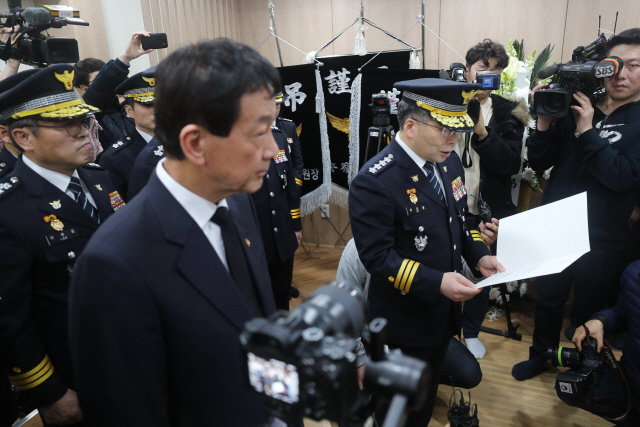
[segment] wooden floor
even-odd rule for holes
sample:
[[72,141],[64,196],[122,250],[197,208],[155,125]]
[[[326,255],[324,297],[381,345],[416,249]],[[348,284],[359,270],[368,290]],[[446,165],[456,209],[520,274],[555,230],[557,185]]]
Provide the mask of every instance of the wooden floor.
[[[487,356],[479,361],[483,372],[483,379],[480,385],[471,391],[472,403],[477,403],[480,425],[484,427],[515,426],[520,427],[548,426],[573,427],[609,426],[613,424],[600,418],[566,405],[558,399],[554,390],[555,376],[559,371],[551,368],[545,373],[529,381],[517,382],[511,375],[512,366],[521,361],[527,359],[533,327],[533,298],[516,299],[510,306],[512,310],[512,319],[521,325],[519,331],[524,335],[521,342],[491,334],[481,333],[479,337],[487,349]],[[322,246],[312,252],[304,252],[301,248],[296,255],[294,267],[293,284],[301,293],[301,297],[292,301],[291,308],[298,304],[318,287],[334,279],[342,249]],[[446,425],[448,404],[452,391],[450,387],[440,386],[434,414],[430,426],[440,427]],[[482,325],[497,329],[506,330],[506,322],[504,313],[492,322],[487,317]],[[326,421],[319,422],[305,420],[305,427],[328,427],[333,424]],[[616,351],[616,357],[620,357],[620,353]],[[562,337],[566,344],[571,344]],[[565,326],[569,323],[565,320]]]

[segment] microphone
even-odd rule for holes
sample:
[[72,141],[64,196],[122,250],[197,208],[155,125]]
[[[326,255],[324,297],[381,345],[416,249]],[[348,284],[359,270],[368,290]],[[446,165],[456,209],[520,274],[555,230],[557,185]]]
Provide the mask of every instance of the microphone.
[[597,64],[594,71],[596,77],[601,78],[609,77],[613,76],[617,74],[621,71],[624,66],[623,60],[616,56],[609,56]]
[[551,76],[556,73],[558,69],[562,64],[555,64],[542,68],[537,74],[537,78],[542,79],[542,80],[547,78]]
[[29,24],[33,26],[38,26],[47,25],[52,21],[52,16],[49,11],[43,8],[29,7],[21,13],[24,20]]

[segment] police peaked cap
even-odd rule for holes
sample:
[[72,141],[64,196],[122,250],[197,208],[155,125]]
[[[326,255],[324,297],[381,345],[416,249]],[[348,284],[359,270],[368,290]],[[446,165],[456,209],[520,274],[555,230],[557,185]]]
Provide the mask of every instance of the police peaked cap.
[[[151,66],[151,69],[138,73],[130,77],[116,88],[116,94],[122,95],[126,98],[130,98],[139,103],[145,105],[152,105],[155,101],[155,93],[154,95],[156,81],[154,76],[155,68]],[[152,68],[154,70],[149,72]]]
[[288,94],[286,94],[281,91],[275,95],[276,104],[278,104],[278,105],[283,103],[289,98]]
[[[0,87],[7,88],[5,92],[0,93],[0,119],[4,122],[10,122],[26,118],[31,118],[43,120],[60,120],[71,119],[84,116],[88,114],[99,112],[97,108],[84,104],[74,90],[75,68],[67,64],[56,64],[43,69],[25,71],[17,74],[1,82]],[[8,88],[9,84],[13,84],[13,88]]]
[[459,82],[435,78],[423,78],[419,79],[398,82],[394,84],[395,89],[402,90],[402,100],[410,104],[427,110],[430,114],[432,119],[444,127],[460,132],[473,132],[475,125],[467,113],[467,104],[475,95],[477,91],[482,89],[482,84]]
[[[14,87],[23,81],[39,71],[39,69],[32,68],[18,73],[6,78],[6,79],[0,81],[0,94]],[[2,111],[0,111],[0,124],[4,123],[4,120],[2,118]]]

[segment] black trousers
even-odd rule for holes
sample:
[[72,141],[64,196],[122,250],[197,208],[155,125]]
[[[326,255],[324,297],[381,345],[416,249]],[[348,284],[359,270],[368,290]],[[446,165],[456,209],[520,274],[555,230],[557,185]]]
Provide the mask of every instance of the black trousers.
[[276,307],[279,310],[284,310],[289,311],[290,288],[291,286],[294,261],[294,257],[293,256],[287,260],[281,262],[279,261],[269,264],[268,265],[269,274],[271,279],[273,293],[274,295]]
[[18,417],[15,403],[11,391],[10,381],[4,376],[0,378],[0,427],[11,427]]
[[[427,398],[424,406],[422,410],[418,412],[410,412],[405,425],[407,427],[426,427],[429,423],[432,415],[436,400],[441,371],[450,341],[447,340],[443,343],[434,347],[424,348],[407,348],[394,346],[390,344],[389,348],[400,348],[403,354],[422,360],[426,361],[431,371],[431,377],[427,387]],[[388,404],[382,408],[376,411],[376,418],[378,425],[382,426],[388,409]]]
[[612,284],[615,279],[616,267],[620,257],[620,251],[591,251],[584,255],[561,273],[541,277],[537,279],[537,299],[534,314],[534,329],[532,346],[530,348],[530,358],[536,358],[542,361],[542,353],[549,348],[555,348],[558,344],[563,321],[564,308],[572,287],[574,288],[574,304],[571,313],[571,323],[575,326],[581,325],[590,319],[593,314],[605,308],[611,292]]

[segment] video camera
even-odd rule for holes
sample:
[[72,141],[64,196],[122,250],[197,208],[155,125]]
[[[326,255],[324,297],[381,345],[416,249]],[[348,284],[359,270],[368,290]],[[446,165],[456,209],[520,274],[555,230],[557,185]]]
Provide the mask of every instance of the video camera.
[[537,77],[541,79],[545,79],[553,75],[557,74],[560,82],[551,88],[536,92],[532,108],[532,114],[553,117],[563,117],[567,115],[571,105],[578,105],[573,96],[578,90],[590,98],[593,105],[605,94],[602,78],[614,76],[623,69],[623,60],[617,57],[606,57],[606,37],[602,34],[586,47],[580,46],[572,52],[572,60],[564,64],[555,64],[544,68],[538,72]]
[[549,349],[544,352],[543,357],[546,365],[550,367],[567,367],[571,368],[576,372],[563,372],[557,375],[556,380],[556,388],[559,392],[564,393],[582,395],[595,386],[604,373],[605,362],[603,354],[597,352],[597,343],[595,339],[584,339],[582,342],[582,352],[575,348],[567,348],[559,346],[554,349]]
[[373,117],[373,126],[390,126],[390,101],[385,92],[377,94],[373,94],[371,104],[368,105],[371,109]]
[[[246,355],[247,378],[250,388],[268,397],[264,410],[270,415],[294,423],[305,417],[320,420],[340,421],[349,418],[360,421],[368,412],[357,404],[359,394],[356,361],[356,340],[364,325],[368,310],[365,297],[359,288],[341,282],[333,281],[321,287],[290,312],[279,311],[267,319],[257,318],[247,322],[239,340]],[[426,402],[426,386],[430,373],[425,362],[404,355],[398,350],[385,353],[386,331],[386,319],[376,319],[370,323],[372,350],[365,372],[364,385],[375,397],[365,407],[375,407],[378,398],[392,401],[385,425],[403,425],[408,410],[419,410]]]
[[11,27],[19,25],[18,36],[14,44],[9,41],[0,44],[0,59],[5,60],[12,59],[18,59],[27,64],[42,67],[56,63],[76,63],[79,59],[78,42],[71,38],[58,38],[41,33],[51,28],[61,28],[67,25],[77,25],[88,26],[89,23],[79,18],[80,14],[78,10],[68,6],[46,5],[39,7],[31,7],[24,10],[21,6],[21,0],[8,0],[10,13],[6,14],[0,14],[0,27]]
[[[476,79],[471,83],[478,83],[482,84],[482,90],[496,90],[500,88],[501,77],[499,73],[492,71],[478,71],[476,74]],[[467,82],[465,75],[466,68],[464,64],[460,63],[451,63],[449,71],[442,69],[440,72],[440,78],[460,82]]]

